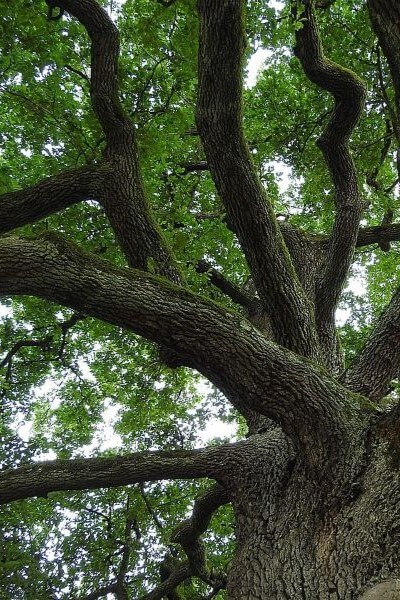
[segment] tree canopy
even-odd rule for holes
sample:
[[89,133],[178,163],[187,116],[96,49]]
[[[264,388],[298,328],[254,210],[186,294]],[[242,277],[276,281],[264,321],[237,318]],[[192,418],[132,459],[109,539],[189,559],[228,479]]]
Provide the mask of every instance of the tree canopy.
[[[0,94],[0,367],[1,501],[0,597],[18,599],[187,599],[236,598],[227,584],[227,572],[241,540],[233,525],[241,513],[229,484],[246,456],[261,472],[300,460],[321,490],[336,487],[347,500],[365,460],[366,432],[379,418],[396,450],[399,353],[400,127],[400,10],[394,0],[336,0],[278,2],[271,0],[151,0],[17,0],[1,5]],[[249,69],[258,55],[264,58],[254,86],[245,82]],[[358,584],[363,590],[370,574]]]

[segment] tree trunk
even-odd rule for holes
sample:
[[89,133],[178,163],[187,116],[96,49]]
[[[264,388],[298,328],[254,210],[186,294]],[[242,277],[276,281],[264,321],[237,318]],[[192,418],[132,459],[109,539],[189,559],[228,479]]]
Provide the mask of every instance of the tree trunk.
[[[400,518],[398,460],[393,446],[387,443],[387,433],[380,427],[368,442],[365,461],[357,477],[351,481],[346,493],[327,486],[325,476],[319,481],[308,473],[306,466],[296,457],[289,443],[277,429],[259,437],[259,453],[250,452],[235,473],[231,473],[229,485],[235,513],[237,548],[228,581],[229,600],[293,600],[396,599],[400,598],[400,588],[396,569],[400,556]],[[275,459],[271,464],[271,451]]]

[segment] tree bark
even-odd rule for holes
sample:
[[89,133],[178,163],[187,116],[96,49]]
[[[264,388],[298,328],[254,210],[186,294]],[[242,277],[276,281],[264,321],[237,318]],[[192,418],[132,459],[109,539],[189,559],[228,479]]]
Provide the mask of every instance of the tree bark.
[[[329,505],[327,490],[308,475],[294,455],[289,443],[282,440],[279,432],[269,436],[270,450],[264,440],[257,453],[251,455],[229,479],[226,484],[231,495],[235,512],[237,549],[228,580],[228,595],[230,600],[302,600],[306,599],[339,600],[360,598],[368,590],[367,598],[379,597],[373,591],[378,581],[394,578],[397,570],[392,567],[399,561],[399,529],[400,507],[399,503],[400,483],[398,468],[398,449],[392,447],[392,452],[387,452],[387,433],[382,430],[372,432],[365,466],[353,483],[349,496]],[[389,590],[398,584],[388,581],[384,586]],[[387,598],[398,598],[394,595]]]

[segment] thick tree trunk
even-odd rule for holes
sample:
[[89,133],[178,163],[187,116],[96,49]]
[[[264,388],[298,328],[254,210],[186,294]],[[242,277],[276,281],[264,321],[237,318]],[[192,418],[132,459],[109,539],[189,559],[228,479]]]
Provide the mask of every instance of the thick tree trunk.
[[384,430],[375,433],[368,443],[366,463],[344,494],[327,485],[325,476],[318,482],[295,456],[290,444],[277,429],[259,437],[259,453],[247,452],[247,458],[228,481],[236,518],[237,549],[228,581],[229,600],[300,600],[395,599],[400,597],[397,567],[400,559],[400,481],[398,471],[398,459],[393,455],[394,449],[387,441]]

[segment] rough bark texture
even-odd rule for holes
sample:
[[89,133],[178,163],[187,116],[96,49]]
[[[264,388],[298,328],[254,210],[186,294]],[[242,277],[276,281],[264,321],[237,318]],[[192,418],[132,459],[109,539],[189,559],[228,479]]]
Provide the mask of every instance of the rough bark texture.
[[[365,104],[365,85],[352,72],[325,57],[311,0],[295,1],[292,15],[303,24],[296,28],[296,53],[309,80],[334,98],[332,115],[318,142],[335,188],[335,218],[331,233],[323,240],[278,220],[253,166],[242,128],[242,73],[245,1],[241,0],[198,0],[200,35],[197,123],[209,170],[246,259],[255,289],[254,295],[233,284],[204,261],[196,269],[240,307],[236,312],[203,298],[186,287],[170,249],[161,234],[144,191],[133,124],[118,101],[118,30],[96,0],[46,0],[51,14],[55,7],[77,19],[85,28],[92,42],[91,103],[106,140],[102,161],[51,177],[30,188],[0,196],[0,233],[9,232],[82,200],[97,200],[104,209],[129,266],[123,269],[83,252],[63,237],[51,234],[32,239],[6,235],[0,241],[0,295],[32,295],[75,309],[79,315],[92,316],[155,341],[180,364],[195,368],[217,386],[248,421],[248,439],[239,443],[192,451],[145,453],[127,456],[38,463],[5,471],[0,476],[0,503],[4,503],[63,490],[93,489],[168,478],[209,478],[213,485],[195,502],[192,516],[175,529],[171,540],[181,545],[188,561],[160,565],[161,583],[142,600],[179,599],[178,585],[194,575],[211,586],[214,595],[226,586],[229,600],[342,600],[399,598],[400,544],[400,464],[399,409],[383,413],[377,405],[400,370],[399,332],[400,297],[397,291],[360,353],[345,374],[333,317],[356,247],[400,240],[400,225],[387,223],[359,230],[362,206],[349,140]],[[215,509],[230,501],[235,513],[236,553],[228,574],[210,571],[201,538]],[[391,70],[397,100],[399,95],[400,24],[398,2],[368,0],[371,18]],[[124,600],[129,597],[125,576],[129,559],[129,528],[127,524],[123,559],[117,580],[87,596],[94,599],[112,593]],[[156,265],[157,275],[148,273],[150,262]]]

